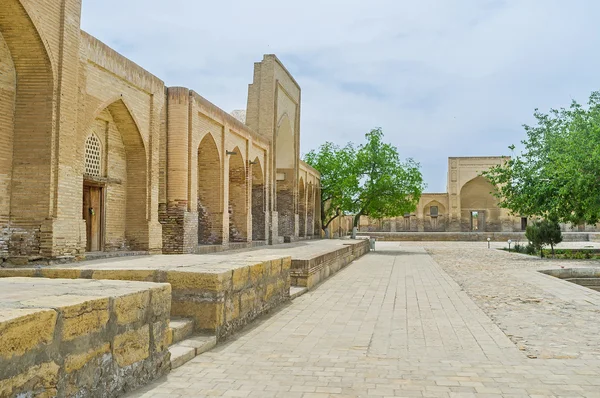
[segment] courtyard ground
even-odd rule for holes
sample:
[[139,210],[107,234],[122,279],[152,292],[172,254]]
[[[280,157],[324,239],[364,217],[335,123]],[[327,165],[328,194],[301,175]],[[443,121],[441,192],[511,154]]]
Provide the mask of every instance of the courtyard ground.
[[560,266],[599,266],[597,262],[564,262],[537,259],[487,248],[485,243],[377,242],[377,250],[356,261],[324,283],[238,335],[130,396],[135,397],[192,397],[215,396],[262,397],[445,397],[536,397],[541,396],[600,397],[600,328],[599,323],[600,293],[536,272]]

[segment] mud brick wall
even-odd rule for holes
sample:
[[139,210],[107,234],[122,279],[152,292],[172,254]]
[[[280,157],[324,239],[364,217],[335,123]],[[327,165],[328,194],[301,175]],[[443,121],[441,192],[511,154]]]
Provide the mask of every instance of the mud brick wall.
[[[168,349],[168,323],[170,308],[170,285],[136,284],[136,289],[128,288],[128,283],[109,281],[76,281],[73,294],[39,297],[34,294],[15,309],[0,305],[0,397],[27,396],[45,397],[62,396],[114,397],[148,383],[168,372],[170,368],[170,355]],[[54,289],[53,284],[65,284],[64,280],[41,279],[34,282],[46,289]],[[31,278],[11,278],[2,280],[3,285],[16,283],[31,284]],[[86,285],[96,285],[96,291],[90,292]]]

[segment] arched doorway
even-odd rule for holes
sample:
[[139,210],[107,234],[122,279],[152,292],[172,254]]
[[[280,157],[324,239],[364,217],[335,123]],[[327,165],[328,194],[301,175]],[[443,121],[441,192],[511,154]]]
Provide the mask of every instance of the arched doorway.
[[494,197],[492,193],[496,188],[484,177],[478,176],[466,183],[461,189],[460,193],[461,215],[461,231],[481,232],[488,231],[501,231],[500,218],[500,209],[498,205],[498,199]]
[[229,196],[228,200],[229,206],[229,242],[247,242],[247,211],[246,176],[246,170],[240,149],[237,147],[229,154]]
[[266,234],[265,199],[265,188],[263,171],[258,156],[252,163],[252,241],[264,241],[266,238]]
[[314,222],[315,206],[315,199],[314,190],[312,182],[308,183],[307,194],[308,198],[307,207],[307,236],[311,236],[315,235],[315,226]]
[[423,227],[425,232],[438,232],[445,231],[446,227],[446,209],[444,205],[438,201],[432,200],[424,206],[423,211],[422,220],[423,218]]
[[99,112],[86,132],[84,141],[83,190],[82,216],[86,223],[86,251],[148,250],[149,238],[147,207],[147,160],[145,146],[136,123],[128,108],[122,100],[117,100]]
[[51,61],[41,38],[29,15],[18,0],[3,0],[0,6],[0,229],[10,224],[12,233],[19,238],[10,241],[10,236],[4,235],[0,236],[0,253],[6,253],[9,249],[17,255],[40,252],[40,225],[52,215],[52,198],[50,192],[52,181],[52,162],[54,83]]
[[294,201],[296,185],[295,154],[294,136],[291,119],[285,113],[281,118],[278,124],[275,144],[276,148],[276,166],[277,172],[283,179],[278,178],[276,184],[276,198],[278,217],[278,230],[280,236],[293,236],[295,229],[295,201]]
[[298,188],[298,203],[299,225],[299,237],[306,237],[306,189],[304,185],[304,181],[302,177],[300,177]]
[[223,230],[222,221],[222,200],[221,165],[219,153],[217,146],[212,136],[209,132],[201,141],[198,148],[198,169],[197,173],[198,179],[198,244],[218,244],[222,243]]

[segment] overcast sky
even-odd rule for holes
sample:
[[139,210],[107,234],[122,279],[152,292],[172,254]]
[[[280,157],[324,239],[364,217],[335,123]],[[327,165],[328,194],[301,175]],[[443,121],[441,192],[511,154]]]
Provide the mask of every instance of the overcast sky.
[[342,144],[348,141],[361,143],[365,133],[375,127],[382,127],[387,139],[397,146],[403,158],[411,157],[420,162],[429,192],[446,192],[447,156],[509,155],[508,146],[525,138],[521,124],[533,122],[532,114],[535,108],[545,111],[552,107],[568,106],[572,98],[585,103],[591,91],[600,90],[600,0],[309,0],[285,1],[279,0],[83,0],[82,28],[162,79],[169,86],[187,86],[228,112],[246,107],[247,85],[252,82],[253,63],[261,60],[264,53],[276,53],[302,87],[301,153],[305,153],[327,140]]

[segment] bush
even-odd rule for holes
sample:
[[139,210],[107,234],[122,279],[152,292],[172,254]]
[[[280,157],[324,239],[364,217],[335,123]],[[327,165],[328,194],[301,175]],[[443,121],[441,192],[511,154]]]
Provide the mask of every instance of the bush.
[[531,244],[528,244],[525,248],[525,253],[529,255],[533,255],[536,251],[535,247]]
[[554,246],[562,241],[562,236],[558,222],[553,220],[544,219],[544,220],[536,222],[527,226],[526,231],[526,236],[530,243],[533,247],[535,252],[539,251],[541,256],[544,257],[543,247],[550,244],[553,257],[555,255]]

